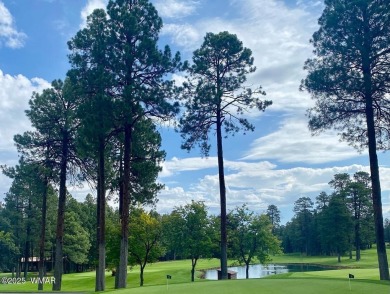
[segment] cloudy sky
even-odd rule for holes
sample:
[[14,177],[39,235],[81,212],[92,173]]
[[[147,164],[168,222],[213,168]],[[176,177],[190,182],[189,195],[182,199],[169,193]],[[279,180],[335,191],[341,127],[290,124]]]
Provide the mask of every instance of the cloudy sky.
[[[276,204],[281,211],[282,222],[288,221],[292,216],[293,203],[300,197],[308,196],[314,199],[322,191],[329,191],[328,183],[336,173],[354,173],[361,170],[368,171],[368,161],[366,151],[360,154],[344,142],[340,142],[336,134],[330,131],[313,138],[307,128],[306,109],[314,104],[307,94],[299,91],[300,80],[306,76],[302,69],[304,61],[311,56],[312,48],[309,42],[311,36],[318,27],[317,20],[323,10],[323,1],[313,0],[153,0],[164,22],[160,40],[162,46],[168,43],[174,51],[180,51],[183,58],[190,60],[193,51],[199,47],[206,32],[228,31],[237,35],[244,45],[253,51],[257,71],[248,78],[248,84],[263,87],[267,94],[266,98],[274,103],[263,113],[251,113],[247,114],[256,127],[255,132],[245,135],[238,134],[225,140],[224,145],[228,209],[246,202],[255,212],[264,212],[269,204]],[[19,159],[12,141],[13,135],[29,130],[30,126],[24,114],[33,91],[40,91],[48,86],[53,79],[64,78],[69,67],[67,59],[67,42],[85,24],[87,15],[97,8],[104,8],[107,0],[0,0],[0,164],[15,165]],[[181,138],[172,128],[160,126],[160,130],[167,155],[159,180],[165,184],[165,189],[160,193],[157,207],[160,212],[167,212],[175,206],[187,203],[192,200],[204,200],[214,214],[219,211],[218,176],[215,143],[208,159],[202,158],[198,149],[188,153],[180,149]],[[385,216],[390,218],[390,171],[388,156],[380,153],[381,175]],[[0,175],[0,202],[9,187],[10,180]],[[84,189],[70,188],[71,192],[81,201],[89,190],[86,185]]]

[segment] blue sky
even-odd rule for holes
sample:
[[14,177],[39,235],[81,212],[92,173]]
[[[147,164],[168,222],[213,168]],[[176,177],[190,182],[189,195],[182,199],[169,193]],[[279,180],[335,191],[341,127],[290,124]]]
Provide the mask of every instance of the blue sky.
[[[162,45],[169,44],[174,51],[181,51],[183,59],[191,59],[192,52],[199,47],[206,32],[228,31],[236,34],[246,47],[252,49],[257,71],[248,78],[248,84],[262,87],[267,93],[266,99],[273,101],[273,105],[263,113],[254,112],[246,114],[256,127],[255,132],[228,138],[224,143],[228,209],[246,202],[255,212],[264,212],[269,204],[276,204],[281,211],[282,222],[288,221],[292,216],[293,203],[300,197],[308,196],[314,199],[322,191],[329,191],[328,183],[336,173],[346,172],[351,174],[360,170],[368,171],[368,161],[366,152],[360,154],[337,137],[332,131],[313,137],[307,129],[306,109],[314,104],[308,94],[298,91],[300,80],[306,76],[302,69],[304,61],[311,56],[312,49],[309,41],[312,34],[318,27],[317,22],[323,7],[323,1],[311,0],[153,0],[164,23],[160,40]],[[96,8],[104,8],[107,0],[0,0],[0,164],[15,165],[18,158],[12,139],[14,135],[29,129],[30,125],[24,114],[33,91],[40,91],[48,86],[53,79],[64,78],[69,67],[67,59],[67,42],[85,23],[86,16]],[[160,130],[167,155],[159,180],[165,184],[165,189],[159,195],[157,207],[160,212],[169,212],[174,206],[189,203],[191,199],[205,201],[212,213],[218,213],[219,203],[217,166],[215,143],[208,159],[201,158],[198,149],[188,153],[180,149],[181,138],[171,127],[161,126]],[[388,165],[388,154],[380,154],[380,160],[384,210],[385,216],[390,217],[390,169]],[[89,186],[83,188],[69,187],[70,192],[81,201],[89,191]],[[0,175],[0,201],[9,187],[10,180]],[[175,75],[177,81],[183,80],[180,75]]]

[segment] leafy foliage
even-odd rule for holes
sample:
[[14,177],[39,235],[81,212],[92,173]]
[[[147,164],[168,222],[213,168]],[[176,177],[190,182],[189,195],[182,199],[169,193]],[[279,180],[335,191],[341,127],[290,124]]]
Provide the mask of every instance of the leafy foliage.
[[159,219],[151,213],[147,213],[141,209],[134,209],[130,217],[130,227],[131,233],[129,237],[129,261],[131,265],[137,264],[141,267],[140,280],[140,286],[143,286],[144,280],[144,270],[147,264],[157,261],[164,251],[161,245],[161,236],[162,232],[161,223]]
[[191,280],[194,281],[195,270],[198,259],[202,257],[210,257],[211,254],[216,244],[212,242],[212,229],[208,216],[206,207],[204,203],[192,201],[191,203],[183,206],[176,207],[165,223],[168,227],[164,230],[167,235],[168,233],[168,243],[175,251],[175,253],[183,258],[190,258],[192,263],[191,276]]
[[242,207],[238,207],[228,214],[229,240],[229,245],[231,257],[246,265],[246,278],[249,279],[249,266],[255,258],[262,264],[270,260],[269,254],[281,253],[280,242],[272,233],[272,224],[268,216],[264,214],[260,215],[256,215],[247,208],[244,204]]

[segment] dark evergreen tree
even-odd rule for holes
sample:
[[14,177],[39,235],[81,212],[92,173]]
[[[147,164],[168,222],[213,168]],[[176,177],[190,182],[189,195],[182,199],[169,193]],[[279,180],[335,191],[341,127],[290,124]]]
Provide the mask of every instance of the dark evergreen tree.
[[310,243],[312,234],[313,212],[313,207],[314,203],[312,201],[309,197],[301,197],[294,203],[294,207],[293,211],[295,212],[295,216],[298,226],[298,238],[300,245],[300,252],[309,255],[310,251]]
[[384,224],[385,236],[385,240],[386,242],[390,242],[390,220],[386,218]]
[[354,180],[346,187],[348,198],[348,206],[352,215],[354,230],[354,242],[356,253],[356,261],[360,260],[360,255],[362,239],[361,233],[363,224],[366,217],[371,218],[372,213],[371,190],[371,182],[369,174],[365,172],[358,172],[354,174]]
[[56,282],[53,286],[53,290],[60,290],[62,278],[62,264],[63,256],[62,252],[64,229],[64,221],[66,190],[66,183],[69,178],[67,174],[75,174],[74,168],[82,165],[76,153],[75,144],[75,132],[78,125],[78,121],[75,116],[75,110],[78,103],[78,99],[72,88],[71,81],[67,79],[65,83],[60,80],[56,80],[52,82],[52,87],[44,90],[42,93],[34,93],[29,102],[30,107],[26,113],[36,131],[32,132],[27,132],[22,135],[15,136],[18,149],[30,159],[47,165],[50,170],[50,180],[54,183],[59,183],[59,195],[57,219],[56,240],[56,249],[54,274]]
[[280,224],[280,212],[276,205],[269,205],[267,209],[266,215],[268,216],[271,222],[272,226],[272,231],[275,235],[276,230],[279,228]]
[[308,72],[306,79],[302,81],[301,87],[309,92],[315,100],[315,106],[308,111],[310,129],[315,133],[332,128],[337,130],[343,139],[358,148],[368,147],[369,155],[376,238],[380,277],[381,280],[389,280],[389,270],[384,239],[383,219],[379,167],[377,155],[377,148],[389,149],[390,103],[389,97],[390,89],[390,73],[387,69],[390,59],[390,2],[386,0],[326,0],[323,13],[319,20],[320,29],[314,33],[312,41],[314,48],[315,57],[305,62],[305,68]]
[[350,247],[350,237],[353,225],[350,213],[345,203],[344,199],[337,194],[333,194],[330,198],[329,205],[322,210],[319,216],[319,221],[321,244],[324,251],[329,254],[337,254],[338,262],[341,262],[341,257]]
[[109,56],[112,52],[112,48],[109,42],[109,27],[106,13],[102,10],[96,10],[88,17],[87,27],[79,31],[68,43],[71,53],[68,57],[73,68],[67,73],[78,91],[82,101],[77,109],[77,116],[80,121],[80,127],[78,131],[78,147],[81,157],[91,159],[93,164],[86,175],[96,184],[97,192],[97,234],[98,264],[96,274],[95,291],[101,291],[105,290],[105,233],[106,193],[107,187],[106,183],[107,173],[110,168],[107,157],[111,149],[110,139],[112,138],[113,124],[113,102],[110,93],[114,79],[109,62]]
[[321,192],[316,198],[317,210],[321,211],[327,207],[329,206],[330,196],[325,192]]

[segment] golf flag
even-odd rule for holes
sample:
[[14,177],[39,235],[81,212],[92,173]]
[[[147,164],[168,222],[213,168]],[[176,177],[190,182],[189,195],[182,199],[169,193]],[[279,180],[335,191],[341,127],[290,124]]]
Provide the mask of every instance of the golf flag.
[[167,281],[166,279],[167,283],[167,291],[169,288],[169,280],[173,278],[172,277],[171,275],[166,275]]
[[354,275],[353,274],[349,274],[349,280],[348,278],[349,284],[349,288],[351,292],[351,279],[354,279]]

